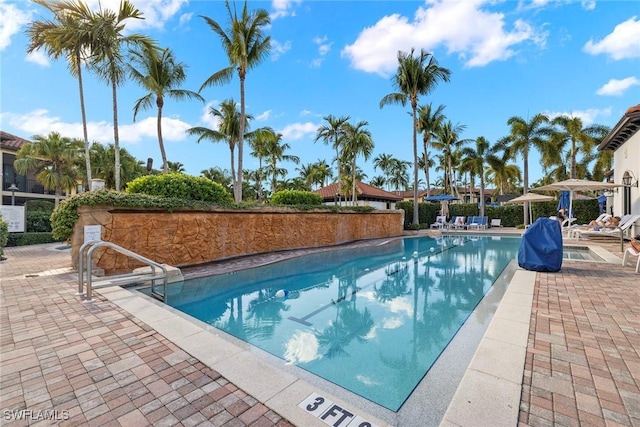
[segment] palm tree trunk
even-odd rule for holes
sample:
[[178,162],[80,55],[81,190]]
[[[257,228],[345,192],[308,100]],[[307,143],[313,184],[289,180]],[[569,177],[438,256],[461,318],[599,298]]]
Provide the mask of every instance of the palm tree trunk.
[[413,101],[412,103],[412,111],[413,133],[412,132],[413,140],[413,156],[414,168],[413,203],[413,218],[412,225],[419,225],[419,218],[418,195],[418,165],[417,142],[417,122],[416,111],[417,107]]
[[[526,194],[528,193],[528,172],[529,174],[528,165],[528,149],[525,148],[523,151],[523,180],[524,178],[523,187],[523,193]],[[524,225],[528,225],[530,220],[529,215],[529,202],[525,202],[524,207]]]
[[56,185],[55,187],[54,200],[54,205],[56,208],[59,204],[61,196],[62,190],[62,189],[60,185]]
[[243,146],[245,127],[245,89],[244,82],[245,78],[241,71],[240,74],[240,98],[241,108],[239,136],[238,151],[238,165],[237,180],[234,186],[234,196],[237,203],[242,202],[242,191],[243,169]]
[[231,165],[231,169],[232,183],[234,191],[234,197],[235,195],[236,184],[235,165],[235,159],[234,146],[230,144],[230,151]]
[[119,140],[118,122],[117,105],[117,88],[115,76],[111,78],[112,86],[113,110],[114,142],[115,160],[114,165],[114,169],[115,190],[120,192],[120,163]]
[[356,193],[356,156],[354,152],[354,158],[352,162],[352,205],[356,207],[357,202]]
[[571,140],[572,145],[571,148],[571,163],[570,167],[571,167],[570,173],[570,177],[571,179],[575,179],[577,174],[576,173],[576,155],[575,150],[576,152],[575,141],[576,143],[575,138],[572,137]]
[[157,131],[159,146],[161,154],[163,165],[163,172],[168,174],[168,164],[165,150],[163,142],[162,129],[161,123],[162,119],[163,99],[162,97],[157,97],[156,103],[158,108],[157,121]]
[[484,177],[482,173],[480,176],[480,196],[481,200],[480,207],[480,216],[484,216],[485,214],[485,210],[484,189]]
[[426,197],[430,197],[430,187],[429,166],[429,160],[427,148],[428,148],[428,141],[424,140],[423,142],[424,154],[424,170],[426,182]]
[[78,77],[79,91],[81,112],[83,129],[84,145],[84,150],[86,170],[87,182],[87,187],[91,190],[92,173],[91,169],[90,150],[88,138],[87,123],[84,99],[83,83],[81,67],[81,61],[80,54],[78,51],[76,54],[76,59],[78,66]]

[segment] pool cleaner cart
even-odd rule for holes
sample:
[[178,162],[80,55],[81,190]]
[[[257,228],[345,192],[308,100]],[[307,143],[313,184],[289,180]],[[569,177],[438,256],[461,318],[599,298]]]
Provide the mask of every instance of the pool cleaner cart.
[[540,218],[527,229],[523,236],[518,253],[518,265],[527,270],[545,272],[556,272],[561,269],[563,257],[563,248],[562,231],[560,225],[557,220],[546,218]]

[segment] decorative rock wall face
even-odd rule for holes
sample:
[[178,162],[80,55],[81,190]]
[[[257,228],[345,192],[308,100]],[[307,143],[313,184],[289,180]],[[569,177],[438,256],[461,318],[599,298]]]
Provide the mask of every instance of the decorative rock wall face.
[[[222,210],[209,212],[187,211],[169,213],[155,210],[142,211],[103,206],[82,206],[78,211],[80,218],[76,225],[71,239],[72,249],[72,263],[77,269],[77,254],[84,241],[84,225],[102,225],[102,239],[116,244],[157,262],[180,267],[240,256],[290,249],[329,246],[360,240],[398,236],[402,234],[404,210],[375,211],[371,213],[333,213],[309,211],[303,212],[282,208],[268,208],[260,210]],[[94,265],[105,270],[106,274],[125,272],[141,266],[138,262],[110,249],[97,249],[93,257]]]

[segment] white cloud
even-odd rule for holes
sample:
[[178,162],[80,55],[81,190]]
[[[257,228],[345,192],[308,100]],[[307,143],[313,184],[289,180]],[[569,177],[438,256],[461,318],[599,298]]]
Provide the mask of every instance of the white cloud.
[[320,125],[309,122],[303,123],[293,123],[288,125],[283,129],[278,132],[283,135],[283,139],[292,140],[297,140],[302,138],[308,135],[315,135],[317,129]]
[[192,19],[193,15],[193,13],[185,13],[181,15],[180,14],[179,22],[179,26],[184,26]]
[[46,67],[50,67],[50,62],[48,56],[43,53],[39,50],[36,50],[26,56],[26,60],[33,63]]
[[588,126],[595,123],[598,117],[607,117],[611,116],[612,108],[608,108],[604,109],[599,109],[575,110],[568,112],[555,112],[545,111],[544,113],[552,119],[556,117],[562,116],[573,117],[577,117],[581,119],[584,126]]
[[[4,113],[0,114],[0,120],[22,131],[28,136],[37,135],[46,135],[54,131],[71,138],[83,138],[82,122],[66,123],[59,117],[52,115],[47,109],[37,109],[24,114]],[[119,126],[119,139],[122,144],[135,144],[147,138],[157,139],[156,120],[154,115],[137,122]],[[167,141],[181,141],[187,137],[186,130],[192,125],[177,119],[163,117],[162,122],[163,137]],[[106,144],[113,143],[113,126],[110,121],[87,122],[89,140]]]
[[615,27],[612,33],[608,34],[605,38],[598,42],[590,40],[584,45],[583,50],[591,55],[604,54],[609,55],[613,60],[617,60],[640,57],[640,21],[634,16]]
[[218,120],[213,116],[209,113],[211,107],[216,108],[219,106],[219,101],[214,100],[207,103],[204,107],[201,114],[200,119],[201,124],[205,127],[207,127],[210,129],[217,130],[219,129]]
[[264,121],[268,120],[272,113],[272,110],[267,110],[265,111],[257,116],[256,115],[256,120],[260,121]]
[[0,0],[0,52],[11,44],[11,38],[17,33],[21,31],[21,27],[30,22],[33,13],[34,12],[20,9],[16,3],[9,3],[3,0]]
[[[526,0],[520,0],[518,8],[520,9],[535,8],[544,8],[548,6],[558,7],[566,5],[574,2],[577,0],[532,0],[534,1]],[[584,9],[589,10],[595,9],[596,4],[596,0],[580,0],[581,5]]]
[[274,39],[271,39],[271,59],[274,61],[278,59],[281,55],[285,53],[289,50],[291,49],[291,43],[292,42],[288,41],[283,44]]
[[422,48],[432,52],[438,46],[444,46],[449,54],[458,54],[468,67],[483,66],[494,61],[505,60],[516,54],[514,47],[527,41],[539,45],[543,46],[546,40],[547,33],[537,30],[525,21],[519,19],[514,22],[511,29],[506,29],[505,14],[481,10],[484,4],[493,2],[486,0],[427,0],[427,6],[418,8],[413,19],[397,14],[384,17],[372,26],[364,29],[353,44],[345,46],[340,55],[349,59],[353,68],[386,76],[392,73],[397,66],[397,54],[399,50],[407,51],[412,45],[418,50]]
[[314,43],[318,45],[318,54],[320,56],[311,61],[311,67],[316,68],[320,66],[324,60],[324,56],[330,52],[333,42],[327,43],[328,39],[326,35],[322,37],[315,37],[313,40]]
[[619,96],[623,95],[626,90],[634,86],[640,85],[640,80],[635,77],[629,77],[621,80],[611,79],[604,85],[596,91],[596,94],[606,96]]
[[307,116],[312,114],[313,113],[309,110],[305,109],[300,112],[301,117],[302,116]]
[[295,16],[295,11],[291,10],[293,8],[293,4],[300,4],[302,0],[272,0],[272,6],[273,12],[269,15],[272,21],[282,17],[291,16]]

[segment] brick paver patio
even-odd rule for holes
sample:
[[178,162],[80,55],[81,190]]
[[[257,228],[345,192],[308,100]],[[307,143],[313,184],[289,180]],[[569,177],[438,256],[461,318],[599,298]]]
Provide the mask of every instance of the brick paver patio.
[[[53,250],[51,244],[6,249],[7,261],[0,262],[0,345],[0,425],[42,425],[139,426],[144,425],[291,426],[287,420],[238,388],[169,341],[153,329],[97,294],[95,304],[83,304],[74,293],[76,289],[68,252]],[[584,262],[565,262],[560,273],[538,273],[534,299],[519,420],[521,425],[613,425],[639,426],[640,421],[640,276],[630,267]],[[616,253],[616,244],[606,248]]]
[[154,330],[98,295],[96,304],[83,304],[76,295],[73,277],[69,272],[70,256],[68,252],[48,251],[38,246],[6,249],[7,260],[0,263],[1,290],[0,299],[1,348],[0,423],[7,426],[38,425],[142,426],[146,425],[223,426],[291,426],[287,421],[170,342]]

